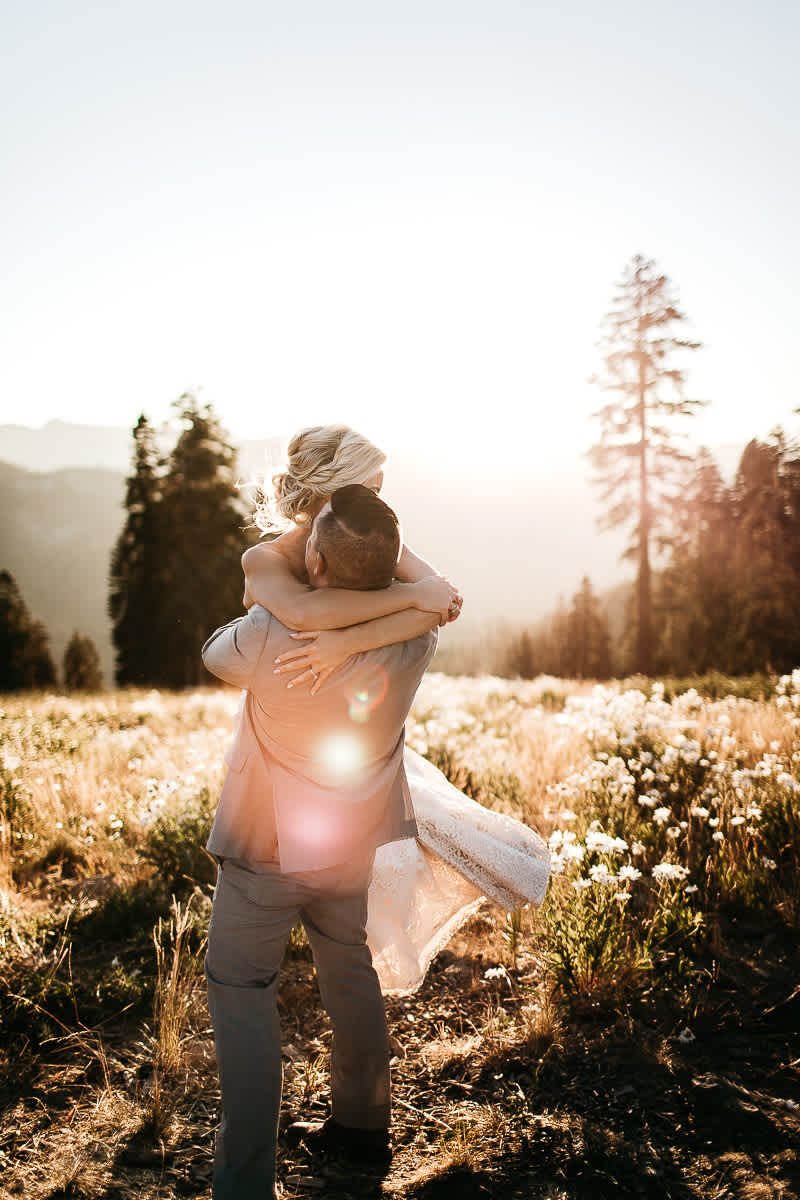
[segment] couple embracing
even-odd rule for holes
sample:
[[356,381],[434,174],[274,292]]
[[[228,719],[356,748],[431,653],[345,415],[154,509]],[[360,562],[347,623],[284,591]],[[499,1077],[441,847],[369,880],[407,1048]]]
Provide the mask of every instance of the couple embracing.
[[301,918],[312,948],[322,999],[332,1023],[331,1116],[319,1126],[297,1123],[291,1130],[310,1150],[335,1151],[353,1162],[385,1168],[391,1159],[389,1045],[382,990],[411,990],[421,982],[431,958],[484,895],[507,908],[542,902],[549,872],[548,850],[533,830],[464,797],[428,762],[404,747],[404,724],[419,684],[435,650],[438,627],[458,617],[462,598],[452,585],[402,543],[397,516],[380,498],[384,454],[346,425],[302,429],[289,443],[286,470],[273,478],[273,494],[260,496],[255,520],[264,531],[288,526],[282,535],[245,552],[245,615],[213,633],[202,650],[209,671],[244,690],[226,776],[207,848],[220,864],[209,932],[206,973],[222,1095],[222,1119],[216,1140],[214,1200],[267,1200],[275,1194],[275,1155],[281,1091],[281,1058],[277,995],[280,963],[291,928]]

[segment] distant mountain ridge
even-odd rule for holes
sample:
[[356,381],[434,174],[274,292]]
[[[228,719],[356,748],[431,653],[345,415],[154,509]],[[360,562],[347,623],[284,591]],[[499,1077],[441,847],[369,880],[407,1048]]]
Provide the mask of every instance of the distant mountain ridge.
[[[597,534],[597,504],[585,464],[580,458],[500,484],[478,465],[465,470],[462,478],[444,477],[420,465],[411,453],[391,454],[387,464],[384,496],[400,515],[406,541],[458,584],[465,596],[464,614],[458,628],[478,634],[485,623],[504,619],[516,623],[536,621],[577,590],[582,576],[588,573],[597,592],[613,588],[632,574],[618,559],[626,539],[620,532]],[[98,644],[106,683],[113,678],[113,659],[107,605],[109,557],[124,520],[123,502],[132,444],[130,431],[111,426],[99,427],[52,422],[38,430],[12,425],[0,426],[0,488],[0,568],[11,570],[33,615],[43,620],[49,629],[57,662],[73,629],[90,634]],[[243,442],[240,449],[241,479],[253,479],[278,460],[282,438]],[[731,477],[742,447],[722,447],[713,452],[724,475]]]
[[59,668],[67,641],[74,630],[91,635],[98,646],[105,682],[112,682],[113,664],[110,623],[106,613],[109,554],[122,525],[125,478],[123,472],[97,468],[73,468],[38,474],[0,461],[0,565],[12,573],[33,616],[44,621],[51,636],[53,656]]
[[[12,424],[0,425],[0,459],[38,473],[73,468],[102,468],[129,473],[132,449],[132,430],[114,426],[93,426],[54,420],[38,428]],[[246,453],[242,455],[242,465],[254,473],[262,471],[269,458],[279,455],[283,442],[280,437],[251,440],[245,443]]]

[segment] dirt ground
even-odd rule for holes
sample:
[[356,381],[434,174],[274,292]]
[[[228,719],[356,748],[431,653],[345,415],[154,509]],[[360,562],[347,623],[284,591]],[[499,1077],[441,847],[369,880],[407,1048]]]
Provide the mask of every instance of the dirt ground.
[[[421,990],[415,996],[386,998],[393,1047],[394,1157],[389,1173],[380,1178],[287,1146],[284,1131],[291,1121],[325,1116],[329,1033],[308,956],[302,949],[285,963],[280,996],[286,1070],[278,1161],[282,1196],[369,1200],[468,1200],[489,1197],[505,1200],[798,1200],[800,1194],[800,995],[797,949],[779,935],[735,931],[737,952],[718,955],[686,1013],[677,1018],[653,997],[586,996],[566,1006],[547,997],[530,938],[511,965],[490,912],[480,913],[434,964]],[[163,1200],[210,1196],[211,1160],[218,1101],[216,1070],[202,987],[198,987],[192,1030],[180,1071],[160,1097],[160,1122],[142,1119],[154,1088],[140,1026],[126,1025],[124,1017],[98,1031],[65,1036],[44,1047],[2,1101],[1,1197]],[[504,964],[507,973],[486,977],[486,970]]]

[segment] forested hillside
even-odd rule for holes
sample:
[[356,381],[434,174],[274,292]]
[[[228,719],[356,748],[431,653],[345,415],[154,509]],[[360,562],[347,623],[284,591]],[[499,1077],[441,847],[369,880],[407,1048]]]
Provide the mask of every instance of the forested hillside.
[[51,637],[54,660],[60,662],[66,645],[74,629],[91,636],[97,645],[106,682],[113,677],[110,625],[106,614],[109,556],[123,519],[124,473],[105,469],[68,469],[39,474],[0,461],[0,566],[13,574],[32,614],[44,622]]

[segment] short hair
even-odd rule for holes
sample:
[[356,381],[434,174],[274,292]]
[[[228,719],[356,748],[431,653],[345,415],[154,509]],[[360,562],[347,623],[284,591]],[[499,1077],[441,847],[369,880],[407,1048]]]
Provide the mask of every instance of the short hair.
[[334,586],[360,590],[373,590],[385,587],[392,582],[400,551],[401,539],[398,519],[394,511],[369,488],[362,485],[351,485],[335,490],[330,497],[330,509],[317,517],[314,526],[318,548],[326,561],[330,583]]

